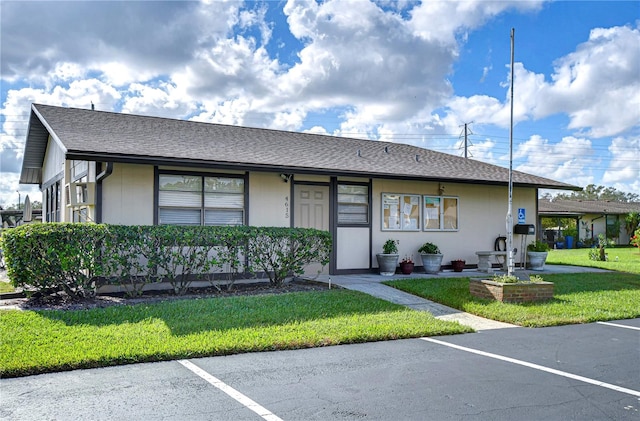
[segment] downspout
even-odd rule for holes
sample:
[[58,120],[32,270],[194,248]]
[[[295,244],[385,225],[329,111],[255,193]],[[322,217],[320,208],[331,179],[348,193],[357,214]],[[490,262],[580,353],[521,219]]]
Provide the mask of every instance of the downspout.
[[[107,162],[105,170],[100,173],[96,176],[96,198],[95,223],[102,223],[102,181],[112,174],[113,170],[113,162]],[[97,165],[101,167],[101,162]]]

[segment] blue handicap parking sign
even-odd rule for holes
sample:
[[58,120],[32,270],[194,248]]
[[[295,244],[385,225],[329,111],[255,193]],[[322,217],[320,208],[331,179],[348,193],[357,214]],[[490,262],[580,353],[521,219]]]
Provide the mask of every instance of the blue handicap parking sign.
[[524,224],[526,220],[526,212],[525,208],[519,208],[518,211],[518,224]]

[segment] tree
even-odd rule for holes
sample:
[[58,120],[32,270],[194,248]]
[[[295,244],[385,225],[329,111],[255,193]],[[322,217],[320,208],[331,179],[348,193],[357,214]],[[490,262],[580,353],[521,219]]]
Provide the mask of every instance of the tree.
[[630,236],[636,229],[640,228],[640,213],[636,212],[632,212],[625,216],[625,227],[626,231]]
[[542,228],[547,229],[556,227],[565,228],[576,228],[576,222],[575,218],[566,218],[546,217],[542,217],[541,222]]
[[597,186],[593,184],[588,184],[583,190],[583,191],[567,193],[560,193],[555,197],[559,199],[574,200],[607,200],[619,202],[634,202],[640,200],[640,195],[633,193],[626,193],[618,190],[612,187],[601,186]]

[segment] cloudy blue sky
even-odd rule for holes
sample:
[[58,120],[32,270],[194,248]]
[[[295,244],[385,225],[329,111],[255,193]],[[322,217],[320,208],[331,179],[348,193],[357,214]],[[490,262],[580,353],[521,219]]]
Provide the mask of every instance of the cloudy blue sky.
[[312,132],[406,143],[458,155],[463,154],[461,135],[464,123],[469,123],[469,157],[507,167],[509,162],[510,30],[515,27],[514,168],[576,185],[606,185],[628,193],[640,193],[640,3],[636,1],[377,1],[357,0],[236,2],[232,1],[0,1],[1,72],[0,145],[0,205],[14,204],[28,193],[32,200],[41,200],[36,186],[18,185],[30,103],[35,103],[95,109],[229,124]]

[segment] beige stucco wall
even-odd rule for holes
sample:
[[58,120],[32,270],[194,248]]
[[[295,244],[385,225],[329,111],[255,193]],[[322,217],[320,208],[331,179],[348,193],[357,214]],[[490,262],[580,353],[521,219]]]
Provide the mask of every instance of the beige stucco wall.
[[[425,241],[437,244],[443,254],[443,264],[449,264],[451,259],[464,259],[469,264],[476,264],[478,260],[474,252],[484,250],[493,250],[495,238],[506,235],[506,217],[508,205],[508,187],[449,183],[443,182],[445,196],[453,196],[459,198],[459,231],[411,231],[407,232],[397,231],[381,231],[381,193],[389,193],[438,195],[440,183],[396,180],[373,180],[373,208],[372,259],[374,267],[378,267],[374,255],[381,252],[383,243],[389,238],[399,240],[398,250],[401,258],[405,256],[413,256],[417,264],[421,264],[418,249]],[[535,224],[536,216],[536,189],[513,188],[513,220],[517,223],[517,208],[526,208],[526,224]],[[521,235],[514,235],[514,246],[520,250]],[[531,235],[527,242],[535,240]],[[515,259],[519,261],[520,252]]]
[[[459,197],[459,231],[435,232],[413,231],[409,232],[391,231],[381,231],[381,193],[393,193],[427,195],[439,195],[439,182],[428,182],[375,179],[372,184],[372,248],[369,250],[369,234],[367,228],[338,228],[336,242],[337,257],[336,264],[338,269],[358,269],[367,268],[371,258],[373,266],[377,267],[375,254],[380,252],[384,241],[389,238],[399,240],[399,254],[411,256],[420,264],[417,248],[426,241],[437,243],[444,255],[443,265],[454,259],[465,259],[468,264],[477,264],[476,250],[493,250],[496,237],[506,235],[507,187],[449,183],[441,183],[445,187],[444,196]],[[129,224],[153,224],[154,171],[152,166],[115,164],[113,173],[103,181],[103,219],[104,223]],[[289,226],[293,210],[291,206],[291,182],[285,183],[278,173],[251,172],[248,179],[249,209],[249,224],[257,226]],[[516,224],[518,208],[526,208],[526,224],[536,224],[536,190],[532,188],[515,188],[513,198],[513,217]],[[329,181],[329,177],[294,175],[295,180],[324,183]],[[514,234],[514,246],[521,250],[521,236]],[[519,252],[515,261],[521,260]],[[527,242],[535,240],[531,236]]]
[[[103,181],[103,223],[135,225],[153,225],[154,166],[127,164],[114,164],[113,173]],[[289,226],[291,210],[290,183],[284,183],[277,173],[259,173],[255,172],[250,174],[248,186],[250,207],[249,212],[249,224],[257,226]],[[212,174],[231,174],[225,170],[224,172],[212,172]]]
[[102,211],[102,222],[111,224],[132,225],[153,225],[154,166],[115,163],[112,174],[103,180]]
[[267,226],[290,227],[290,217],[293,211],[291,208],[291,183],[285,183],[278,173],[264,173],[252,172],[249,177],[249,225],[256,226]]
[[330,177],[328,176],[317,175],[301,174],[294,174],[294,180],[300,182],[308,182],[325,183],[329,183],[330,181]]

